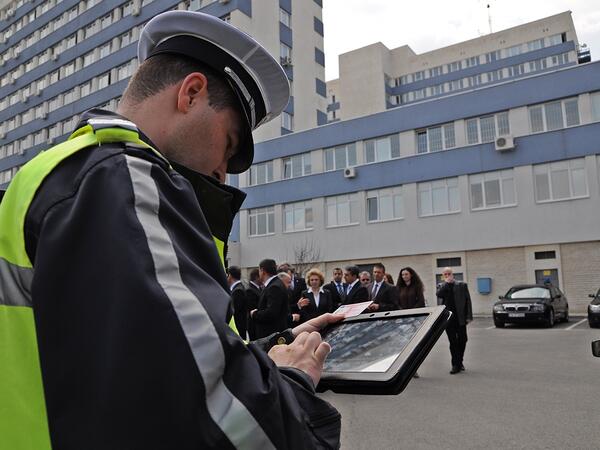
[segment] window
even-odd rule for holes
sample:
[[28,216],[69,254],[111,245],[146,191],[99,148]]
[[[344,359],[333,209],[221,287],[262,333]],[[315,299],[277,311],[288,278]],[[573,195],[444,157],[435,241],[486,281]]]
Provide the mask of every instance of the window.
[[63,105],[66,105],[75,101],[78,97],[77,93],[78,87],[75,87],[67,91],[63,94]]
[[325,171],[339,170],[357,165],[356,145],[354,142],[346,145],[326,149],[324,150],[325,166]]
[[544,47],[544,39],[542,38],[543,39],[538,39],[527,43],[528,47],[528,51],[533,51],[538,50]]
[[64,66],[64,77],[67,77],[71,75],[75,72],[75,63],[74,61]]
[[508,68],[510,77],[514,77],[522,75],[525,73],[525,68],[524,64],[517,64],[519,65],[512,66]]
[[413,77],[414,81],[419,81],[424,79],[425,78],[425,74],[424,71],[418,71],[413,74]]
[[100,19],[101,21],[101,29],[104,29],[108,27],[112,24],[112,16],[111,12]]
[[521,54],[521,46],[520,44],[508,48],[506,49],[506,53],[508,57],[516,56],[520,54]]
[[471,67],[479,65],[479,57],[477,56],[473,56],[475,57],[472,57],[465,59],[466,67]]
[[272,234],[274,233],[274,207],[270,207],[251,209],[249,211],[249,236],[258,236]]
[[93,82],[89,81],[81,85],[80,94],[81,97],[84,97],[90,94],[91,93],[92,83]]
[[288,179],[302,176],[311,174],[311,153],[305,153],[303,154],[297,155],[283,159],[283,178]]
[[98,78],[98,89],[102,89],[108,86],[110,82],[110,74],[108,73],[107,73],[100,75]]
[[531,132],[536,133],[534,132],[550,131],[580,124],[578,105],[578,98],[572,98],[561,100],[539,105],[529,107],[529,111]]
[[516,205],[513,173],[512,169],[473,175],[469,176],[470,185],[471,207],[472,210],[491,208],[514,205]]
[[309,230],[313,228],[313,213],[311,201],[307,201],[305,202],[301,202],[284,205],[284,232],[288,232]]
[[442,66],[438,66],[430,69],[429,70],[429,76],[432,77],[438,76],[442,75],[443,71],[443,70]]
[[390,135],[382,138],[372,139],[365,141],[365,159],[367,163],[386,161],[391,159],[400,157],[399,135]]
[[427,216],[441,214],[446,214],[460,211],[460,204],[458,184],[458,178],[455,177],[431,182],[418,183],[418,206],[419,216]]
[[502,69],[494,71],[491,72],[488,72],[488,80],[491,82],[499,81],[503,79],[504,78],[504,74]]
[[486,63],[490,63],[500,59],[500,51],[498,50],[496,51],[490,52],[485,54]]
[[563,53],[563,54],[552,56],[552,65],[555,66],[567,64],[569,61],[569,54],[567,53]]
[[533,253],[536,260],[551,259],[556,259],[556,252],[554,251],[541,251]]
[[280,9],[280,22],[289,28],[291,28],[291,15],[285,10],[281,8]]
[[292,48],[282,42],[280,42],[280,56],[282,63],[286,61],[287,60],[291,60],[292,56]]
[[461,69],[461,62],[459,61],[455,61],[457,62],[453,62],[447,65],[447,70],[448,72],[452,72],[457,71]]
[[452,91],[459,90],[463,88],[463,83],[462,79],[458,79],[460,80],[452,80],[450,83],[450,91]]
[[449,257],[445,258],[437,258],[436,261],[436,267],[438,268],[455,267],[459,267],[462,265],[461,261],[461,257]]
[[83,67],[86,67],[93,63],[95,60],[94,50],[93,50],[90,52],[86,53],[83,57]]
[[287,129],[285,130],[293,131],[293,115],[290,114],[285,111],[281,113],[281,124],[282,128]]
[[555,35],[548,37],[548,46],[550,46],[557,45],[566,41],[566,40],[567,39],[563,40],[563,34],[558,34],[556,35]]
[[547,63],[546,59],[538,59],[540,60],[530,61],[529,64],[529,70],[530,72],[534,72],[542,70],[547,68]]
[[102,58],[104,58],[110,55],[110,51],[111,43],[109,42],[100,47],[99,56],[100,60]]
[[467,144],[471,144],[493,142],[497,136],[507,135],[510,134],[510,129],[508,117],[508,112],[502,112],[494,115],[484,116],[478,118],[468,119],[466,122]]
[[596,121],[600,121],[600,92],[596,92],[592,94],[591,93],[592,114],[592,120]]
[[455,147],[455,139],[454,122],[417,131],[417,153],[421,154],[422,153],[433,152]]
[[327,197],[325,202],[326,214],[326,227],[332,227],[349,225],[358,223],[358,196],[355,192],[354,194],[343,195],[331,197]]
[[585,160],[581,158],[576,159],[546,164],[534,165],[534,174],[536,194],[536,201],[539,202],[586,197],[588,193],[585,168]]
[[403,216],[403,209],[402,190],[401,186],[385,189],[367,192],[367,218],[368,222],[385,221],[397,219],[401,219]]
[[252,165],[249,170],[248,175],[248,184],[251,186],[268,183],[273,181],[273,161],[268,161],[261,163]]

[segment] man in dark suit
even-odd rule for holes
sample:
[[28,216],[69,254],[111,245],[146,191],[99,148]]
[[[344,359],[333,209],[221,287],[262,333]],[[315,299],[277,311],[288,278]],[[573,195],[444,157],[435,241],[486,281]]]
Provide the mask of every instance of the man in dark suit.
[[329,283],[324,285],[323,289],[330,292],[330,293],[334,308],[334,310],[337,309],[342,302],[342,297],[344,292],[343,277],[343,272],[341,268],[333,268],[333,280]]
[[444,282],[438,285],[436,294],[438,298],[438,304],[443,304],[453,313],[446,327],[446,332],[449,340],[450,346],[452,368],[449,374],[454,374],[465,370],[463,363],[463,359],[467,341],[467,325],[472,319],[472,307],[471,300],[467,284],[454,279],[454,276],[451,268],[448,267],[443,269]]
[[397,310],[399,309],[398,300],[398,295],[395,286],[388,284],[385,280],[385,265],[378,263],[373,266],[373,282],[369,284],[367,288],[369,292],[370,298],[373,302],[368,309],[373,312]]
[[229,285],[234,312],[234,321],[239,334],[244,340],[248,337],[246,335],[247,329],[247,311],[245,287],[241,280],[241,269],[237,266],[230,266],[227,270],[227,280]]
[[360,283],[359,276],[360,269],[356,266],[353,265],[344,267],[344,273],[345,287],[342,304],[350,304],[364,302],[369,300],[369,294],[367,288]]
[[260,296],[258,308],[251,311],[251,316],[255,324],[257,338],[265,337],[271,334],[285,330],[288,326],[288,318],[289,312],[287,291],[283,283],[277,276],[277,267],[275,261],[271,259],[264,259],[259,264],[259,277],[264,287]]
[[297,275],[294,268],[288,263],[282,263],[278,268],[278,272],[284,272],[288,274],[291,278],[289,289],[290,305],[295,305],[301,297],[302,292],[306,290],[307,286],[305,280]]
[[256,339],[255,325],[254,322],[250,317],[250,312],[258,307],[261,291],[261,285],[259,277],[259,270],[256,268],[250,271],[249,276],[249,282],[246,291],[246,301],[248,321],[248,333],[250,341]]

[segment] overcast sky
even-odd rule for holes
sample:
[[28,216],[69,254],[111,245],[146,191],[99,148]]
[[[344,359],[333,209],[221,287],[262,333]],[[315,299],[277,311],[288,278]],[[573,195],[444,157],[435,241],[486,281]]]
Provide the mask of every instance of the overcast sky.
[[407,44],[418,54],[477,37],[489,33],[487,5],[491,5],[492,28],[494,32],[569,10],[573,12],[573,18],[580,43],[586,43],[590,47],[593,61],[600,58],[600,0],[415,0],[323,0],[323,19],[325,31],[326,80],[338,78],[338,55],[379,41],[391,49]]

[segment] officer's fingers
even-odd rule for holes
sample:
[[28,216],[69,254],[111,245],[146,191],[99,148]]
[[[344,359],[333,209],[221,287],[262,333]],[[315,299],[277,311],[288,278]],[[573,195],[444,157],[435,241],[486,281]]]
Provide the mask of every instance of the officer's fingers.
[[299,345],[303,346],[307,340],[309,336],[309,333],[307,332],[302,332],[302,333],[298,335],[295,339],[293,343]]
[[319,333],[315,331],[309,334],[303,346],[313,352],[316,351],[317,348],[322,341],[320,333]]
[[330,345],[326,342],[321,342],[321,343],[317,348],[315,352],[315,356],[321,365],[324,362],[327,356],[331,351],[331,349]]

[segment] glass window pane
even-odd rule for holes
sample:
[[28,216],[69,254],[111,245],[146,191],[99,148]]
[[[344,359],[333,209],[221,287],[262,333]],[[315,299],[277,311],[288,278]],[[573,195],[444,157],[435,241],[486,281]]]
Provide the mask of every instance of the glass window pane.
[[335,170],[343,168],[347,167],[346,166],[346,154],[345,147],[336,147],[335,150]]
[[311,155],[309,154],[305,154],[303,157],[303,174],[306,175],[310,175],[311,173]]
[[508,112],[504,112],[496,115],[498,128],[498,135],[501,135],[499,136],[510,134],[510,129],[508,116]]
[[499,180],[489,180],[484,182],[485,196],[485,203],[487,207],[492,206],[497,206],[501,204],[500,184]]
[[531,132],[539,132],[544,131],[543,119],[542,106],[537,106],[529,108],[531,127]]
[[433,213],[437,214],[439,213],[443,213],[448,211],[448,204],[447,187],[433,187],[432,191]]
[[403,216],[403,201],[402,196],[401,194],[397,194],[395,195],[394,196],[394,217],[397,218],[402,218]]
[[545,105],[545,110],[547,129],[548,131],[562,128],[563,124],[562,107],[561,102],[553,102]]
[[570,193],[569,180],[568,169],[564,169],[560,170],[552,170],[551,176],[552,194],[552,199],[562,199],[570,197]]
[[425,153],[428,151],[427,140],[427,132],[425,131],[420,131],[422,132],[417,132],[417,153]]
[[326,150],[325,151],[325,170],[327,171],[334,170],[334,166],[333,155],[334,150],[332,149],[328,149]]
[[431,193],[429,189],[425,189],[421,187],[419,189],[418,203],[419,215],[423,216],[424,215],[428,215],[432,214],[431,199]]
[[429,150],[432,152],[435,151],[439,151],[443,149],[442,138],[442,131],[441,127],[434,127],[428,129]]
[[366,160],[367,163],[374,162],[375,160],[375,141],[373,140],[369,140],[365,142]]
[[328,203],[326,208],[327,210],[327,225],[329,226],[333,226],[337,225],[337,222],[336,207],[335,203]]
[[592,117],[594,121],[600,121],[600,92],[597,92],[591,95],[592,111]]
[[273,233],[274,231],[274,212],[272,208],[269,213],[268,211],[268,226],[267,233]]
[[536,173],[535,178],[536,190],[537,200],[539,201],[550,200],[550,189],[549,185],[548,176],[546,173]]
[[294,211],[294,230],[300,230],[305,229],[304,218],[304,209],[300,208],[296,208]]
[[285,207],[284,220],[284,228],[286,232],[288,231],[292,231],[293,229],[293,210],[288,206]]
[[391,195],[385,195],[380,197],[379,201],[380,213],[380,220],[389,220],[394,218],[394,213],[393,209],[394,207]]
[[338,223],[339,225],[348,224],[350,223],[350,205],[348,201],[344,201],[342,202],[338,202],[337,207],[337,213]]
[[372,198],[368,198],[367,200],[368,220],[371,221],[375,221],[379,219],[378,214],[377,199],[378,198],[374,197]]
[[292,157],[292,177],[298,177],[302,176],[302,156],[301,155]]
[[313,224],[313,212],[312,207],[306,207],[305,212],[305,224],[306,228],[312,228]]
[[572,183],[572,190],[573,196],[582,196],[587,195],[586,179],[585,174],[585,169],[575,169],[571,171]]
[[445,147],[446,148],[451,148],[455,147],[455,138],[454,123],[450,123],[452,124],[448,124],[444,125]]
[[382,139],[378,139],[376,142],[376,161],[385,161],[391,159],[391,144],[390,139],[391,138],[387,137]]
[[502,180],[502,184],[503,204],[506,205],[511,205],[516,203],[515,199],[514,186],[514,182],[513,178],[506,178]]
[[459,190],[457,186],[453,187],[449,187],[448,189],[449,205],[449,211],[453,212],[455,211],[459,211],[460,209],[460,205]]
[[482,208],[484,206],[483,201],[483,192],[481,183],[471,184],[471,205],[472,209]]
[[252,235],[256,235],[257,230],[256,227],[256,217],[251,215],[249,217],[249,227],[250,229],[249,234]]
[[283,179],[287,179],[291,178],[292,174],[292,163],[291,158],[288,158],[283,160]]
[[565,107],[566,123],[567,126],[571,126],[578,125],[580,122],[579,118],[578,103],[578,99],[572,99],[564,102]]
[[266,215],[267,214],[261,213],[257,215],[257,234],[266,234],[267,227],[266,220]]
[[494,142],[496,134],[495,127],[495,120],[494,116],[480,117],[481,136],[482,142],[486,143],[489,142]]
[[471,120],[467,120],[466,124],[467,132],[467,140],[468,144],[475,144],[479,142],[478,129],[478,124],[477,126],[478,119],[469,119]]
[[399,135],[392,135],[391,137],[390,135],[391,145],[391,156],[392,158],[396,158],[400,157],[400,152]]
[[347,145],[347,165],[349,166],[353,166],[357,165],[356,146],[354,143]]
[[260,184],[265,182],[266,178],[266,167],[264,164],[260,164],[256,166],[256,184]]

